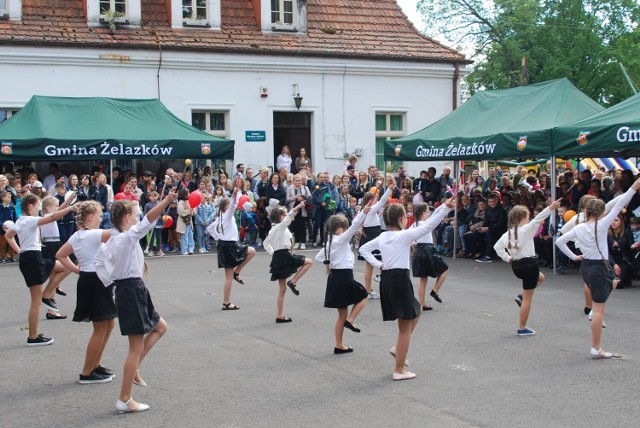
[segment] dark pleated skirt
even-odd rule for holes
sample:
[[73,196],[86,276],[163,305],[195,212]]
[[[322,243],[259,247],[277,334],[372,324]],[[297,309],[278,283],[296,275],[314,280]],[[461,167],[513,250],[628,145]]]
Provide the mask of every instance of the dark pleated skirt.
[[54,260],[44,259],[41,251],[35,250],[20,252],[18,263],[20,270],[25,280],[27,287],[44,284],[47,280],[53,269],[54,264]]
[[364,286],[354,279],[352,269],[332,269],[327,279],[327,285],[325,295],[324,307],[331,308],[344,308],[357,303],[367,298],[368,294]]
[[270,265],[271,281],[275,281],[279,279],[285,279],[292,275],[294,275],[300,267],[304,264],[305,258],[303,255],[293,254],[287,249],[274,251]]
[[156,312],[148,290],[141,278],[129,278],[127,279],[115,281],[115,299],[119,321],[120,330],[122,335],[143,335],[152,332],[156,327],[160,319],[160,315]]
[[414,250],[412,260],[412,276],[421,278],[428,277],[437,278],[448,269],[448,266],[440,256],[436,254],[433,244],[419,243]]
[[114,299],[114,295],[113,284],[106,288],[102,283],[95,272],[82,272],[81,270],[77,284],[77,302],[73,318],[73,322],[99,322],[113,319],[117,317],[117,311]]
[[41,252],[42,250],[42,256],[45,261],[52,260],[52,267],[56,260],[56,254],[62,245],[61,241],[55,241],[53,242],[43,242]]
[[405,320],[411,320],[419,316],[421,312],[421,308],[419,303],[415,297],[413,287],[410,278],[410,273],[408,269],[392,269],[388,270],[382,270],[380,286],[381,306],[383,321],[392,321],[399,318]]
[[217,245],[218,257],[218,268],[234,268],[242,263],[247,257],[248,246],[234,241],[224,241],[220,240]]

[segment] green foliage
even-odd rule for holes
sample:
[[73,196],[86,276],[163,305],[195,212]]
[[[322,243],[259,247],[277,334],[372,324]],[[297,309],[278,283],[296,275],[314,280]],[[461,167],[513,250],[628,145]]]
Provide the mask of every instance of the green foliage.
[[123,18],[126,14],[110,9],[108,10],[102,10],[102,17],[104,21],[108,26],[111,33],[115,33],[117,27],[118,19]]
[[426,19],[429,36],[446,39],[456,47],[470,45],[474,47],[476,64],[473,72],[466,79],[471,93],[483,88],[506,88],[565,77],[592,98],[604,104],[615,104],[633,94],[617,63],[623,63],[634,81],[640,77],[640,35],[637,24],[640,13],[640,5],[634,0],[419,0],[418,7]]

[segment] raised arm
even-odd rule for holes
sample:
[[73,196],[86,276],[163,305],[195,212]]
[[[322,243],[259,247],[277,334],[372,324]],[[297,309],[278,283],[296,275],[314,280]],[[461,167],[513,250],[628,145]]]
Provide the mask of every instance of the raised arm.
[[400,232],[402,240],[407,243],[410,243],[436,228],[453,208],[456,199],[452,198],[435,210],[427,220],[418,227],[404,230]]
[[385,206],[392,193],[396,186],[394,185],[390,185],[387,189],[383,195],[377,203],[371,207],[370,214],[375,215]]
[[77,212],[77,205],[69,206],[65,208],[57,211],[51,214],[44,217],[39,217],[38,222],[39,226],[51,223],[59,220],[71,212]]
[[367,214],[370,213],[371,208],[371,204],[367,204],[353,220],[351,226],[334,240],[333,242],[339,244],[344,244],[348,243],[355,234],[361,227],[365,219]]
[[145,216],[150,223],[155,223],[164,210],[169,206],[171,202],[177,198],[176,188],[173,188],[165,198],[146,214]]
[[620,198],[615,204],[610,211],[603,219],[598,222],[598,227],[600,230],[608,228],[623,208],[627,206],[637,191],[640,190],[640,178],[633,183],[633,184]]

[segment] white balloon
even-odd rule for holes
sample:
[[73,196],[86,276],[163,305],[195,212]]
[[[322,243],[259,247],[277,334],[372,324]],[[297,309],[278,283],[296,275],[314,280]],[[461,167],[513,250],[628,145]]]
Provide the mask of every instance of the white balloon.
[[14,221],[8,220],[3,223],[3,229],[6,231],[10,230],[14,225],[16,223],[12,222]]
[[413,201],[414,205],[420,203],[424,202],[423,198],[421,193],[418,193],[414,196]]

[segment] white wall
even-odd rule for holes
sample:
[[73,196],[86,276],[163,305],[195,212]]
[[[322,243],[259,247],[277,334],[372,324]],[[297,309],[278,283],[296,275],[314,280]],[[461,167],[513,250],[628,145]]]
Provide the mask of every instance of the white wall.
[[[344,153],[353,153],[357,147],[365,150],[358,165],[363,168],[375,161],[375,111],[406,112],[407,133],[415,132],[449,113],[451,108],[453,65],[380,61],[334,60],[330,59],[174,52],[163,50],[162,67],[160,71],[160,100],[176,115],[190,124],[193,109],[230,110],[230,138],[237,142],[234,163],[243,162],[248,166],[271,165],[273,157],[273,111],[296,111],[293,102],[292,85],[297,83],[303,99],[301,111],[312,113],[312,158],[315,170],[340,171],[344,162]],[[81,96],[99,96],[133,98],[154,98],[158,96],[157,70],[159,54],[153,51],[4,47],[0,54],[0,74],[11,77],[11,83],[0,92],[0,108],[22,106],[34,95]],[[245,130],[266,130],[267,143],[245,143]],[[411,174],[426,168],[427,164],[409,164],[408,169]],[[259,87],[268,87],[268,97],[260,98]]]

